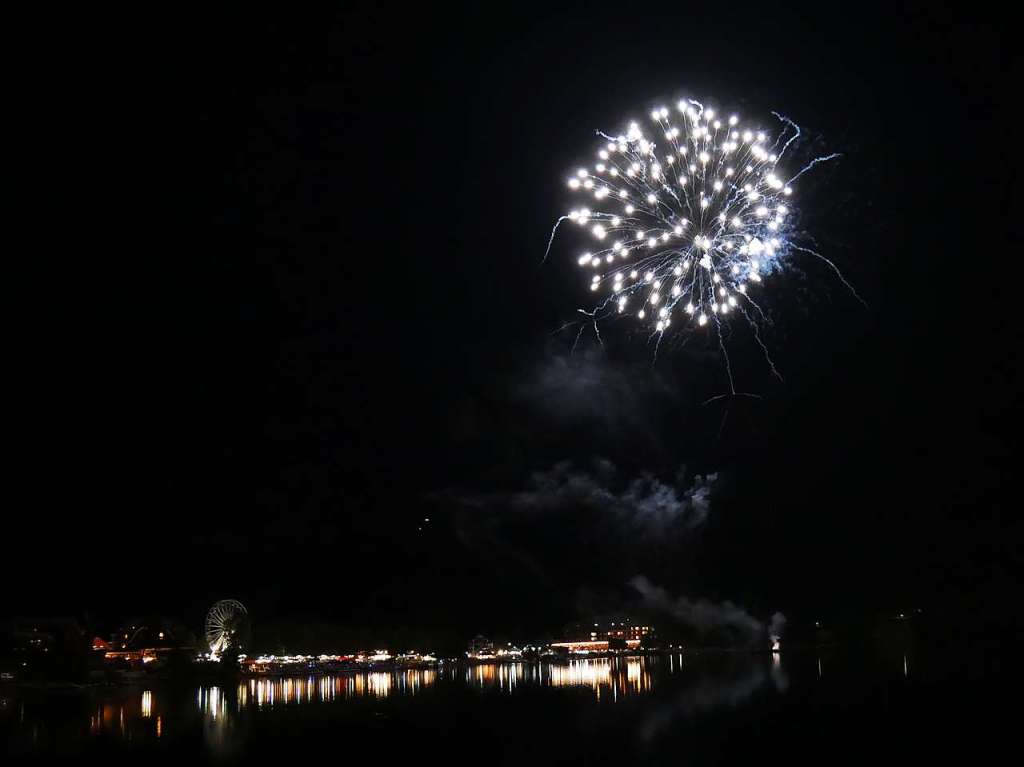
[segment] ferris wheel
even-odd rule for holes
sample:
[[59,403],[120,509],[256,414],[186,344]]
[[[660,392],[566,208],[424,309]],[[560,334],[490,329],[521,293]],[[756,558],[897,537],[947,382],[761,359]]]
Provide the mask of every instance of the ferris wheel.
[[236,600],[227,599],[216,602],[207,613],[205,623],[205,636],[212,655],[219,655],[228,648],[239,644],[243,637],[248,617],[246,609],[242,603]]

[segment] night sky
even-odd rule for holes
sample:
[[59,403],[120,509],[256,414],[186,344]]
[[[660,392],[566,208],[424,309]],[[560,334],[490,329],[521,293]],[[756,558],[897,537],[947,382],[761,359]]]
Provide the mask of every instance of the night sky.
[[[9,613],[122,615],[161,611],[198,626],[207,604],[226,595],[244,600],[260,625],[319,621],[351,626],[521,633],[555,628],[598,605],[629,605],[629,579],[641,573],[673,594],[736,602],[760,617],[976,601],[996,610],[1013,592],[1021,528],[1012,478],[1021,340],[1015,264],[1020,254],[1017,126],[1009,120],[1011,41],[1000,21],[922,7],[677,3],[618,9],[493,6],[399,8],[349,2],[334,14],[198,16],[182,20],[158,117],[125,143],[125,162],[146,168],[136,193],[160,213],[133,222],[131,252],[96,296],[105,307],[129,296],[133,306],[95,346],[82,337],[49,359],[31,452],[46,468],[14,528],[11,567],[56,570],[63,577],[27,579],[7,603]],[[738,337],[731,349],[738,389],[762,396],[700,403],[728,389],[716,349],[700,342],[658,352],[634,326],[612,323],[596,338],[558,329],[592,299],[574,259],[582,240],[570,230],[541,264],[551,225],[573,203],[563,179],[596,148],[596,136],[683,94],[769,122],[773,108],[800,122],[812,152],[843,152],[842,160],[808,175],[797,191],[805,224],[869,305],[865,310],[822,265],[810,261],[765,287],[776,323],[765,339],[785,381],[772,379],[756,346]],[[706,511],[669,530],[651,530],[600,500],[549,490],[559,476],[599,485],[621,498],[636,480],[683,491],[709,472],[718,474]]]

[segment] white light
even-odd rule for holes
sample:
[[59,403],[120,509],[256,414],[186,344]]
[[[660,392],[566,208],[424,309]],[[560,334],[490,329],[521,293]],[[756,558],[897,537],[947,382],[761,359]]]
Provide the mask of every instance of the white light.
[[[628,313],[644,321],[650,308],[652,324],[660,332],[667,331],[677,300],[699,324],[745,310],[735,303],[751,283],[767,282],[767,272],[788,266],[779,255],[787,252],[786,223],[796,218],[799,211],[780,204],[779,198],[793,194],[778,166],[781,150],[768,142],[777,140],[771,132],[742,128],[739,116],[678,99],[675,118],[665,106],[648,110],[656,126],[644,128],[641,121],[630,123],[627,132],[594,148],[593,164],[571,172],[565,182],[571,191],[587,189],[596,201],[619,200],[610,210],[595,202],[601,212],[580,208],[563,216],[589,228],[602,251],[576,255],[580,266],[592,265],[592,291],[605,284],[620,313],[625,307],[627,294],[647,288]],[[679,214],[696,209],[702,218],[691,227]],[[636,262],[645,269],[633,269],[626,261]],[[610,301],[596,307],[611,311]],[[684,292],[691,301],[682,302]]]

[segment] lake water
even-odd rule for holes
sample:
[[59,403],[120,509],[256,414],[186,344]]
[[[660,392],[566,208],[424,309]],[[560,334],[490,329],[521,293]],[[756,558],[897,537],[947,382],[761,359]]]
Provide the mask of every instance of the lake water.
[[1002,709],[994,710],[989,677],[952,675],[941,657],[923,661],[911,655],[881,659],[814,651],[771,656],[725,653],[577,660],[564,664],[524,663],[306,677],[244,679],[238,685],[187,687],[146,684],[57,694],[10,687],[0,689],[0,731],[7,755],[31,760],[82,756],[110,763],[196,762],[301,764],[325,759],[385,764],[441,759],[444,764],[706,764],[887,763],[895,758],[944,763],[982,758],[993,739],[974,739],[976,727],[997,727]]

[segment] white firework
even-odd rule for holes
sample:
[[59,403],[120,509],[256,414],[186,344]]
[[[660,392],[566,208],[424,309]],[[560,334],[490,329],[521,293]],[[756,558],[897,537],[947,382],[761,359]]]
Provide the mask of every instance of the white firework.
[[578,265],[589,272],[590,290],[603,295],[593,311],[583,312],[595,322],[612,313],[631,315],[659,337],[671,329],[719,328],[733,314],[740,314],[757,329],[754,317],[765,318],[757,302],[758,291],[770,276],[784,266],[786,257],[795,249],[822,256],[793,242],[795,215],[794,181],[814,164],[837,156],[819,157],[791,176],[786,172],[782,156],[801,133],[795,123],[776,113],[783,127],[777,136],[744,124],[737,115],[723,114],[692,99],[683,99],[673,108],[659,107],[650,112],[650,124],[646,128],[635,122],[620,136],[605,135],[593,166],[578,168],[568,180],[568,187],[587,201],[563,217],[589,232],[597,246],[577,255]]

